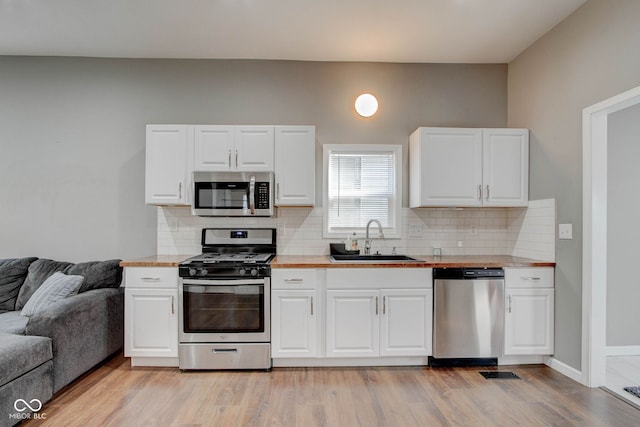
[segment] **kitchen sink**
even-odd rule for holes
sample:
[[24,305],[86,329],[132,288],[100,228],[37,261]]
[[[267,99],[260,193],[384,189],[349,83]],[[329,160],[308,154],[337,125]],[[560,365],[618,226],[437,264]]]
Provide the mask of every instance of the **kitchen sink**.
[[385,255],[378,254],[374,255],[330,255],[330,262],[358,263],[376,263],[385,262],[389,263],[398,262],[421,262],[423,261],[404,255]]

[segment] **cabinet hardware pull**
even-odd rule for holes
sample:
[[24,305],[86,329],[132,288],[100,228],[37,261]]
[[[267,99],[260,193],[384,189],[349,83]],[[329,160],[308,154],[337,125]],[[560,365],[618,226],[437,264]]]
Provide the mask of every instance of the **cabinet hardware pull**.
[[280,182],[276,183],[276,202],[280,201],[279,200],[279,183]]
[[312,316],[314,315],[314,311],[313,296],[311,296],[310,299],[310,315]]
[[228,153],[228,165],[230,169],[231,167],[231,150],[229,150]]
[[180,182],[179,185],[179,197],[181,200],[182,196],[182,182]]
[[379,313],[378,302],[379,304],[379,299],[376,295],[375,300],[375,314],[378,315]]
[[512,312],[511,295],[509,295],[508,298],[508,313],[511,313]]
[[145,281],[160,281],[160,278],[158,277],[142,277],[141,279]]
[[386,296],[383,296],[382,314],[384,315],[386,312]]
[[235,164],[237,170],[238,167],[238,150],[235,150]]
[[490,196],[490,193],[489,186],[487,183],[486,188],[486,200],[489,200]]
[[478,200],[482,200],[482,186],[480,183],[478,186]]
[[522,280],[531,281],[537,281],[542,279],[539,277],[521,277]]
[[288,283],[300,283],[304,282],[304,279],[298,278],[293,278],[289,279],[285,279],[284,281]]
[[175,314],[174,305],[174,296],[172,296],[171,299],[171,314],[173,315]]

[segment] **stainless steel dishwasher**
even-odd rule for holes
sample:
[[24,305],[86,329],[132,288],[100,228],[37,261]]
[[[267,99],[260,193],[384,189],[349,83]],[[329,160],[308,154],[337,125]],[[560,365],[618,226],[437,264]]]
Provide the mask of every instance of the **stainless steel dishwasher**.
[[430,360],[431,366],[448,365],[497,365],[497,357],[502,356],[503,350],[504,318],[504,271],[500,268],[435,268],[434,273],[434,307],[433,356]]

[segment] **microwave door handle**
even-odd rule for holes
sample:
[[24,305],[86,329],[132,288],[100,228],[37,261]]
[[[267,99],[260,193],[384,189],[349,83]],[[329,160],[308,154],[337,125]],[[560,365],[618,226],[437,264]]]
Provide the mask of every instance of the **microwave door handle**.
[[251,176],[250,180],[249,189],[249,204],[251,216],[255,214],[255,176]]

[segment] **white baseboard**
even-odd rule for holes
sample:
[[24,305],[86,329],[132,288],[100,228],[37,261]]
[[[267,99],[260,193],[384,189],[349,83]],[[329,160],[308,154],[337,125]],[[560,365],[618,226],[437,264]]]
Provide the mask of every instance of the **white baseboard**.
[[547,359],[545,364],[555,370],[559,372],[573,380],[579,383],[583,384],[582,379],[582,372],[552,357]]
[[605,356],[640,356],[640,345],[635,345],[633,346],[607,346],[605,349]]

